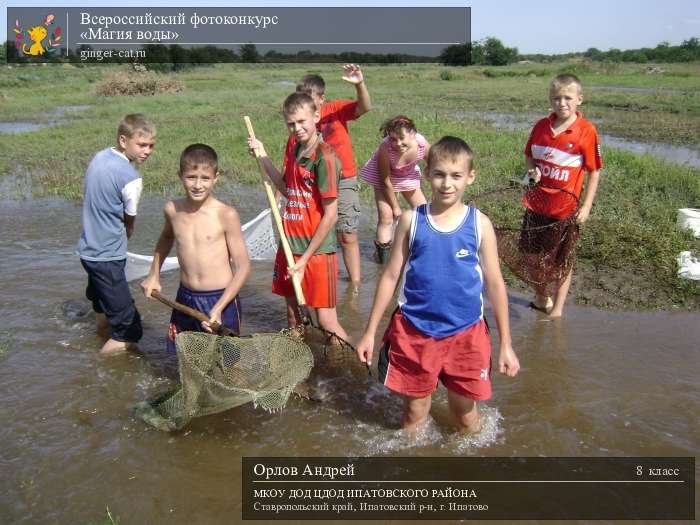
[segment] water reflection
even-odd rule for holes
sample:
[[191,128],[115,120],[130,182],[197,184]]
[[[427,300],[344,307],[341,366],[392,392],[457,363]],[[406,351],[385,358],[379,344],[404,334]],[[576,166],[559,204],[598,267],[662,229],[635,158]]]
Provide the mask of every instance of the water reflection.
[[0,122],[0,133],[5,134],[17,134],[38,131],[50,127],[62,124],[66,122],[64,117],[68,114],[84,111],[93,107],[90,105],[67,105],[56,107],[45,115],[48,119],[41,122],[27,121]]
[[[622,313],[571,306],[561,322],[545,322],[518,297],[511,297],[512,332],[523,370],[514,380],[494,374],[494,397],[483,406],[486,430],[476,437],[460,436],[451,431],[444,388],[435,395],[431,421],[416,442],[399,430],[403,402],[370,377],[359,381],[343,374],[316,379],[322,402],[291,397],[286,409],[273,415],[246,405],[224,413],[196,419],[182,431],[171,434],[159,432],[131,417],[130,407],[171,387],[173,369],[160,355],[169,310],[132,289],[144,320],[143,354],[104,358],[98,355],[99,342],[92,332],[93,314],[84,308],[84,275],[72,251],[80,230],[80,206],[49,199],[23,202],[5,201],[0,208],[0,274],[3,297],[0,309],[7,350],[0,359],[0,439],[1,443],[0,512],[2,523],[95,523],[104,521],[105,504],[126,524],[220,523],[223,516],[240,517],[239,487],[241,456],[337,456],[400,455],[404,456],[663,455],[698,456],[700,398],[696,377],[699,366],[700,314],[664,312]],[[284,302],[270,293],[271,263],[258,262],[242,295],[245,332],[276,330],[285,323]],[[370,260],[374,210],[363,210],[362,251],[365,280],[358,296],[344,295],[338,313],[351,334],[360,333],[372,300],[379,268]],[[148,254],[160,231],[162,199],[144,200],[131,249]],[[243,221],[255,216],[266,200],[256,188],[224,188],[221,197],[239,207]],[[176,272],[163,276],[164,291],[172,295],[177,285]]]
[[[635,141],[630,139],[604,134],[599,136],[604,146],[631,152],[637,155],[649,154],[676,164],[700,168],[700,151],[689,147],[660,143]],[[511,131],[528,130],[542,117],[537,114],[514,114],[493,112],[471,111],[456,112],[457,117],[477,118],[488,122],[497,128],[506,129]],[[597,120],[592,121],[598,125]]]

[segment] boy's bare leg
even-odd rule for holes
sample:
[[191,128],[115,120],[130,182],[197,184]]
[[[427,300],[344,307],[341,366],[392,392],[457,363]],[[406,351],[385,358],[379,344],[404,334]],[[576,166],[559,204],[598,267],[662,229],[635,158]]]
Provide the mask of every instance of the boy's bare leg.
[[129,350],[134,350],[137,346],[133,343],[118,341],[110,338],[105,342],[100,351],[100,354],[105,355],[111,355],[123,353]]
[[355,291],[359,288],[361,282],[360,259],[360,254],[358,236],[357,232],[340,232],[339,239],[343,255],[344,263]]
[[104,313],[96,313],[96,331],[97,335],[104,339],[108,339],[111,334],[111,327]]
[[405,402],[403,422],[403,428],[410,432],[414,431],[423,426],[427,420],[431,405],[431,395],[420,398],[405,396]]
[[285,297],[286,302],[287,312],[288,327],[291,328],[298,325],[302,324],[303,320],[299,311],[298,302],[294,296]]
[[481,419],[478,408],[477,402],[464,396],[448,390],[448,404],[451,412],[454,418],[457,429],[461,432],[474,433],[481,431]]
[[554,305],[552,309],[549,313],[549,317],[554,318],[560,318],[563,314],[563,308],[568,294],[572,279],[573,272],[573,268],[572,268],[565,279],[556,291],[555,296]]
[[346,341],[350,342],[348,335],[339,322],[337,316],[336,308],[317,308],[318,321],[321,328],[334,333]]

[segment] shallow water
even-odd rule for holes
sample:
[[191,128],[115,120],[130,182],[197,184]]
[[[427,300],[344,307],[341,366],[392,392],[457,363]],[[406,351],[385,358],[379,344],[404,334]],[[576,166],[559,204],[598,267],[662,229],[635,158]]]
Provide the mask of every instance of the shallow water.
[[[180,433],[163,434],[132,418],[129,406],[164,391],[172,384],[160,353],[169,312],[157,302],[145,300],[134,285],[133,292],[144,320],[143,356],[99,357],[99,341],[93,334],[93,317],[83,297],[85,275],[72,251],[80,231],[80,205],[59,200],[2,201],[0,207],[0,278],[2,289],[0,342],[7,350],[0,353],[0,469],[0,524],[60,523],[81,524],[105,522],[105,506],[124,523],[200,524],[239,523],[241,456],[464,456],[699,456],[700,393],[698,389],[700,314],[683,312],[612,312],[571,306],[561,322],[546,322],[526,307],[525,299],[511,296],[511,317],[514,345],[524,368],[515,380],[494,375],[494,398],[484,405],[485,431],[473,438],[460,437],[449,431],[444,389],[435,396],[432,420],[416,442],[399,431],[401,402],[372,379],[329,378],[318,383],[325,402],[318,403],[292,398],[284,411],[272,415],[248,405],[194,421]],[[277,330],[285,324],[283,301],[269,293],[271,263],[256,261],[250,281],[242,293],[244,332]],[[372,300],[378,267],[370,260],[372,210],[365,209],[362,226],[364,285],[358,298],[346,295],[347,279],[339,282],[341,320],[350,334],[359,334]],[[147,198],[142,204],[130,250],[148,254],[160,229],[162,200]],[[262,193],[253,188],[228,188],[219,195],[237,206],[244,221],[254,216],[264,204]],[[177,273],[164,276],[165,291],[173,296],[177,283]]]
[[268,82],[268,86],[269,85],[288,88],[295,88],[296,86],[296,82],[289,80],[279,80],[275,81],[272,81]]
[[[635,141],[630,139],[610,135],[602,134],[600,139],[603,146],[628,151],[637,155],[649,154],[655,157],[677,164],[700,168],[700,151],[687,147],[661,143]],[[521,130],[529,130],[542,116],[532,113],[517,114],[475,111],[462,111],[457,113],[458,117],[478,118],[486,121],[498,128],[514,131]],[[597,125],[601,123],[594,121]]]
[[40,121],[26,121],[0,122],[0,133],[5,134],[16,134],[37,131],[53,126],[59,125],[65,123],[64,118],[67,114],[79,112],[89,109],[94,106],[88,105],[67,105],[57,107],[45,115],[48,120]]
[[675,89],[648,87],[640,87],[618,86],[586,86],[586,90],[603,91],[609,91],[631,93],[651,94],[656,93],[666,95],[686,95],[685,91]]

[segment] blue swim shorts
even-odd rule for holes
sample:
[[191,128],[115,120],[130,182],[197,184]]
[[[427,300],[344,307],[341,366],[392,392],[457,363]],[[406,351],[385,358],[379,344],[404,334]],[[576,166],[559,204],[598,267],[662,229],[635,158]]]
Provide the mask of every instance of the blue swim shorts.
[[[194,291],[180,284],[177,294],[176,301],[182,304],[198,310],[207,315],[225,291],[223,289],[210,291]],[[168,353],[176,354],[175,340],[178,333],[185,331],[203,332],[204,330],[199,321],[177,310],[173,310],[166,340],[166,349]],[[222,312],[222,324],[236,333],[240,333],[240,302],[237,295]]]

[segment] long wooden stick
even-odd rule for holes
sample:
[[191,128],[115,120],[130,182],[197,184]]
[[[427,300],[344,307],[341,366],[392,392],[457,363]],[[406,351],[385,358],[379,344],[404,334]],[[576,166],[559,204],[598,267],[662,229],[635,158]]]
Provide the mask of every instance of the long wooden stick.
[[[209,317],[200,311],[172,300],[155,290],[151,291],[151,297],[172,308],[186,314],[201,322],[209,322]],[[239,335],[227,327],[216,323],[211,323],[210,326],[212,331],[220,335],[229,336],[237,336]]]
[[[290,267],[294,266],[295,262],[288,240],[285,234],[277,205],[269,178],[260,158],[258,150],[254,150],[255,155],[269,202],[270,208],[274,218],[280,238],[288,266]],[[300,306],[306,305],[306,303],[298,274],[292,274],[292,281],[297,301]],[[246,125],[249,137],[255,140],[255,135],[253,127],[249,117],[244,115],[244,120]]]

